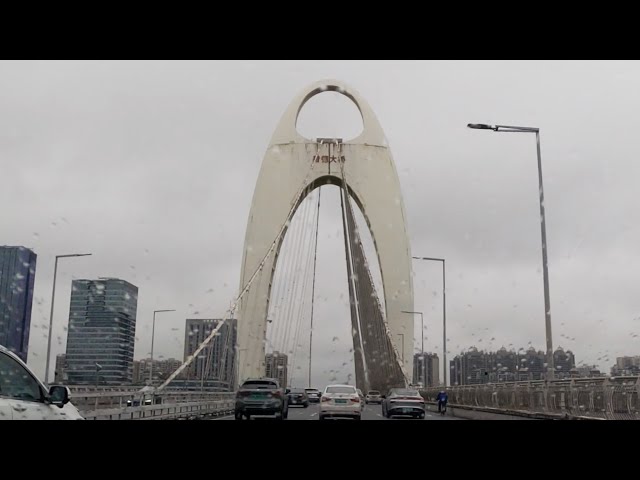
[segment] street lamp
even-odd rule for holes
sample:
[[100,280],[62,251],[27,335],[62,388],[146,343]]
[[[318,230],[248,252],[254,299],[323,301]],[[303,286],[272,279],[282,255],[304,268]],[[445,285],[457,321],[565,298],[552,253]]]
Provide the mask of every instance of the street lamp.
[[447,350],[446,343],[446,292],[445,259],[441,258],[425,257],[415,257],[411,257],[416,260],[433,261],[442,262],[443,300],[443,365],[444,385],[447,386],[447,377],[448,379],[447,370],[448,372],[447,363],[447,358],[446,354]]
[[155,329],[156,313],[167,312],[174,312],[177,310],[173,310],[169,309],[170,310],[155,310],[153,313],[152,339],[151,346],[150,372],[149,377],[150,385],[153,385],[153,359],[154,343]]
[[95,365],[96,373],[96,390],[97,390],[99,383],[99,373],[102,368],[102,366],[98,363],[96,361]]
[[55,258],[54,275],[53,279],[52,296],[50,315],[50,319],[48,337],[48,341],[46,358],[45,377],[45,384],[49,384],[48,383],[50,364],[50,357],[52,338],[52,333],[53,315],[54,309],[55,291],[57,271],[58,258],[80,257],[85,256],[90,256],[93,254],[89,253],[90,254],[77,254],[57,255]]
[[535,133],[536,137],[539,191],[540,222],[541,226],[542,257],[543,269],[543,282],[545,306],[545,322],[546,336],[547,358],[547,379],[553,379],[555,374],[552,344],[552,336],[550,306],[549,283],[548,269],[545,215],[543,183],[541,154],[540,141],[540,133],[539,128],[531,127],[478,124],[467,124],[469,128],[475,129],[492,130],[496,132],[517,133]]
[[424,323],[423,312],[413,311],[402,311],[402,313],[413,314],[420,314],[421,318],[421,324],[422,328],[421,333],[421,342],[422,340],[421,351],[423,357],[424,355]]

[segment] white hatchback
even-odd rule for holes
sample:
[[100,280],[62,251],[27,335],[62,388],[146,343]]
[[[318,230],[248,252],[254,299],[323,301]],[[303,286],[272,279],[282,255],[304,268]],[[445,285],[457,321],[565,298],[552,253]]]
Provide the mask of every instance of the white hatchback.
[[62,386],[53,386],[49,389],[40,381],[20,358],[0,345],[0,420],[83,420],[78,410],[69,402],[69,388]]
[[325,389],[321,397],[320,405],[319,420],[324,420],[327,418],[351,418],[356,420],[360,420],[362,411],[361,400],[356,388],[350,385],[328,385]]

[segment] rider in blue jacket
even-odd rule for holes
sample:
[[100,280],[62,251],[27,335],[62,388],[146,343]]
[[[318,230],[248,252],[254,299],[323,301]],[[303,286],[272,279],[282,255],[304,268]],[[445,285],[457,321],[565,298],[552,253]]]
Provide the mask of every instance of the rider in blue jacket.
[[446,405],[448,400],[448,396],[447,391],[443,390],[438,393],[436,400],[438,403],[438,413],[442,413],[443,410],[446,411]]

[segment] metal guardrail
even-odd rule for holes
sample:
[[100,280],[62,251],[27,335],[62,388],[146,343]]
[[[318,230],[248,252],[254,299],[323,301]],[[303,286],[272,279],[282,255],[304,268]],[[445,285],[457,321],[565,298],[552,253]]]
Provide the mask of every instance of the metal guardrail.
[[[70,400],[85,418],[111,416],[116,418],[146,418],[146,412],[140,417],[136,412],[144,412],[156,409],[161,410],[171,407],[180,406],[181,410],[174,411],[170,414],[162,413],[165,417],[170,418],[190,407],[199,408],[219,402],[231,403],[232,407],[235,393],[176,391],[169,391],[165,390],[159,393],[151,391],[142,391],[138,388],[119,387],[103,389],[89,388],[77,388],[71,388]],[[126,411],[126,415],[120,415]],[[130,413],[135,413],[133,417]]]
[[[499,409],[512,412],[539,413],[551,414],[566,417],[617,420],[640,420],[640,377],[609,377],[543,381],[515,382],[457,386],[448,387],[449,403],[453,405]],[[425,388],[421,392],[427,401],[434,401],[441,388]]]
[[157,420],[180,419],[188,419],[209,416],[218,416],[228,414],[233,411],[234,403],[232,400],[211,400],[207,401],[163,404],[121,408],[101,409],[81,413],[85,420]]

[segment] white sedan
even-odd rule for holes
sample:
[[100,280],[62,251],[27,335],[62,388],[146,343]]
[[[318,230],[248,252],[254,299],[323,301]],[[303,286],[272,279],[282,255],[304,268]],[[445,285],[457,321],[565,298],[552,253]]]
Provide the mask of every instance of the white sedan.
[[83,419],[76,408],[69,401],[69,391],[67,387],[57,385],[47,389],[20,358],[0,345],[0,420],[79,420]]
[[361,399],[355,387],[350,385],[330,385],[325,388],[321,398],[320,405],[319,420],[324,420],[327,418],[351,418],[360,421],[362,409],[361,404]]

